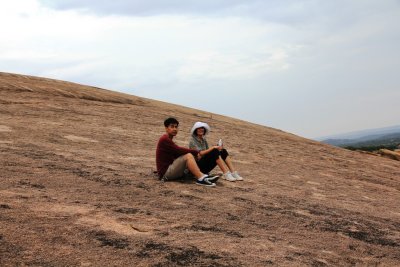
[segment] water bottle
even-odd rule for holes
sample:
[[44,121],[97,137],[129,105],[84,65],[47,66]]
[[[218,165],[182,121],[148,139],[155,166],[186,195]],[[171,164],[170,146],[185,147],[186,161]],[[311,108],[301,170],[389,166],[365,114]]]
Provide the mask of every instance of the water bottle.
[[218,144],[218,146],[222,146],[223,144],[222,139],[219,139]]

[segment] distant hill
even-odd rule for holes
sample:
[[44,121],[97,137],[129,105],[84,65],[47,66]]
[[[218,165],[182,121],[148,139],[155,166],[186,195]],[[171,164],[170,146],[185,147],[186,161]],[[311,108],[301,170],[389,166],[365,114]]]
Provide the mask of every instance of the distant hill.
[[393,145],[400,144],[399,140],[400,134],[400,126],[394,126],[382,128],[365,130],[348,133],[342,134],[327,137],[317,138],[324,143],[342,147],[347,146],[364,146],[370,144],[378,145],[389,144]]
[[341,147],[352,150],[360,150],[374,152],[372,151],[377,151],[381,149],[385,149],[394,150],[399,148],[400,146],[400,133],[395,133],[397,134],[390,134],[379,138],[366,141],[356,142],[350,142],[346,144],[339,146]]
[[365,138],[361,138],[360,140],[356,140],[356,142],[353,142],[347,145],[357,146],[355,147],[368,146],[377,146],[381,145],[386,146],[398,146],[400,143],[400,131],[399,133],[395,133],[381,136],[369,139]]

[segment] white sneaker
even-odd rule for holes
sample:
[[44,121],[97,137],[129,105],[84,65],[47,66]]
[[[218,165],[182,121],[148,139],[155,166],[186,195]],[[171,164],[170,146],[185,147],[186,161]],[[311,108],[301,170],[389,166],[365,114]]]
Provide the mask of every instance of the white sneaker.
[[236,180],[241,181],[243,180],[243,177],[240,176],[237,171],[236,171],[232,173],[232,175]]
[[223,179],[228,180],[226,181],[230,181],[232,182],[237,180],[232,176],[233,175],[229,172],[228,172],[224,174],[223,175]]

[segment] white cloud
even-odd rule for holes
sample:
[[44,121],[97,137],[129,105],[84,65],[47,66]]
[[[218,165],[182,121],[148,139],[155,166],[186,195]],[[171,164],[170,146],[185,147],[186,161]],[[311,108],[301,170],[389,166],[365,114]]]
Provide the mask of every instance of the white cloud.
[[2,18],[13,18],[15,15],[20,16],[25,16],[30,13],[35,12],[39,9],[40,5],[39,4],[36,0],[18,0],[14,1],[3,1],[2,6],[0,10],[0,14]]
[[[129,75],[136,85],[141,86],[158,81],[165,84],[171,81],[194,82],[200,77],[204,79],[248,79],[269,71],[277,71],[286,69],[291,65],[287,62],[289,49],[278,43],[268,44],[268,37],[283,29],[275,25],[265,26],[254,20],[231,18],[204,18],[176,16],[168,16],[133,18],[121,17],[97,17],[79,14],[73,11],[57,11],[41,8],[33,12],[29,17],[16,19],[13,28],[26,29],[27,34],[16,34],[12,44],[3,45],[1,57],[9,61],[39,61],[43,63],[54,61],[59,62],[60,66],[51,70],[41,71],[39,75],[49,75],[65,79],[72,79],[78,75],[98,73],[99,77],[112,76],[127,79]],[[236,28],[236,35],[229,34],[232,28]],[[76,71],[72,70],[70,62],[74,62]],[[109,86],[116,86],[117,82]]]
[[282,48],[272,48],[263,53],[256,53],[257,55],[223,53],[219,51],[207,51],[191,54],[186,57],[183,64],[178,71],[179,78],[185,81],[189,80],[208,79],[230,79],[234,80],[251,79],[264,74],[270,71],[280,71],[288,69],[290,65],[287,61],[289,54]]

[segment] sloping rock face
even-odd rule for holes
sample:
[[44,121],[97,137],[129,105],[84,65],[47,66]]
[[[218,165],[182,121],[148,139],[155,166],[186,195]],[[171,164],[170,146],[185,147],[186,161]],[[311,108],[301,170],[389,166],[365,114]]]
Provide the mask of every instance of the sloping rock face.
[[377,152],[384,157],[400,161],[400,153],[396,151],[392,151],[387,149],[381,149]]
[[[400,266],[400,162],[333,147],[298,137],[281,131],[210,113],[105,90],[66,82],[20,75],[0,73],[0,266],[297,266],[334,266],[365,265]],[[189,138],[189,131],[195,121],[205,121],[211,125],[212,131],[208,137],[210,143],[222,138],[244,180],[240,182],[219,181],[216,188],[205,188],[198,186],[191,180],[162,183],[154,177],[156,144],[160,135],[164,133],[163,120],[170,115],[180,120],[180,131],[175,142],[185,146]]]

